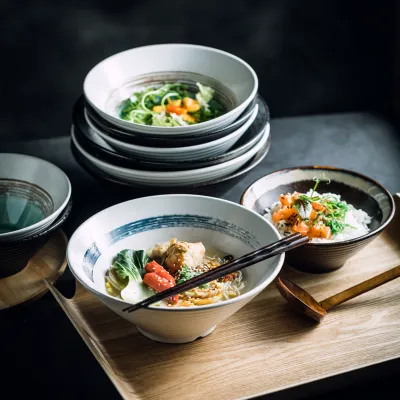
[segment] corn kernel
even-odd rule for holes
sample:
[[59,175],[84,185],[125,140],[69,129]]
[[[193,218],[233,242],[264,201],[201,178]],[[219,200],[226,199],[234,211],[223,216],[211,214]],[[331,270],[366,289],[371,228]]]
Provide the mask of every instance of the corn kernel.
[[161,106],[154,106],[153,109],[153,111],[157,113],[161,113],[163,111],[163,107]]
[[183,100],[184,106],[187,110],[189,112],[195,112],[199,110],[200,108],[200,107],[199,103],[195,100],[191,98],[187,97],[186,96]]
[[196,122],[196,120],[192,115],[188,114],[184,114],[183,113],[182,118],[184,121],[192,122]]
[[180,107],[182,103],[182,100],[180,99],[174,100],[170,100],[172,99],[168,98],[168,103],[174,106]]

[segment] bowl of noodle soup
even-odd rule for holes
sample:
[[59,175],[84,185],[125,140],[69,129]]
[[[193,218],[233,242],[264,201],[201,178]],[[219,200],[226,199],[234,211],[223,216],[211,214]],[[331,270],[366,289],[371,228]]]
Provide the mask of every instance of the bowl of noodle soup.
[[169,343],[187,343],[211,333],[217,325],[240,309],[270,284],[280,271],[285,255],[280,255],[208,284],[132,313],[122,312],[124,308],[172,285],[178,284],[194,276],[277,240],[279,236],[277,229],[268,221],[256,213],[229,201],[204,196],[190,195],[163,195],[136,199],[115,205],[96,214],[81,225],[72,236],[67,249],[67,257],[72,273],[81,284],[115,312],[135,325],[140,332],[152,340]]

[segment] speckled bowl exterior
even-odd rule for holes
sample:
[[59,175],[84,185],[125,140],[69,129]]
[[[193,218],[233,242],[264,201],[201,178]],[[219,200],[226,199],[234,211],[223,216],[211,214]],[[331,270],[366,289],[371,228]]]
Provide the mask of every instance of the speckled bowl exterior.
[[0,269],[0,279],[17,273],[24,269],[29,261],[41,247],[42,248],[53,233],[62,226],[70,214],[72,207],[72,201],[71,199],[56,221],[43,231],[38,234],[17,241],[9,242],[0,242],[0,258],[1,262]]
[[374,239],[378,234],[382,232],[392,219],[395,211],[395,205],[392,196],[382,185],[370,178],[356,172],[333,167],[319,166],[309,166],[285,169],[273,172],[257,180],[244,191],[240,201],[242,205],[262,215],[265,213],[265,209],[277,201],[280,194],[294,191],[306,192],[315,185],[314,177],[320,177],[324,175],[332,181],[329,185],[321,182],[318,191],[323,192],[328,192],[340,194],[344,200],[358,209],[364,210],[373,218],[369,227],[371,231],[367,234],[350,240],[328,243],[315,243],[306,245],[288,252],[286,260],[292,266],[305,272],[320,273],[333,271],[342,267],[348,259],[354,255]]

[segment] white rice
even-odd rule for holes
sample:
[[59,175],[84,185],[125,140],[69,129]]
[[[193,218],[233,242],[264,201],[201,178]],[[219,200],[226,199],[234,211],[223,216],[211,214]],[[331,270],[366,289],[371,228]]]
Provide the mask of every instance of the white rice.
[[[314,238],[310,241],[313,243],[319,243],[338,242],[348,240],[362,236],[368,233],[371,230],[367,227],[371,223],[372,219],[366,212],[360,209],[356,209],[348,203],[349,209],[345,216],[345,223],[351,226],[346,226],[342,232],[337,234],[332,235],[331,239]],[[275,224],[272,221],[272,214],[276,211],[280,209],[280,202],[278,201],[273,203],[271,207],[265,209],[264,217],[275,225],[282,236],[286,236],[291,233],[286,226],[287,220],[282,220]],[[314,196],[328,197],[335,197],[339,202],[342,196],[332,193],[328,193],[320,194],[314,191]],[[312,193],[311,189],[307,194],[309,197]]]

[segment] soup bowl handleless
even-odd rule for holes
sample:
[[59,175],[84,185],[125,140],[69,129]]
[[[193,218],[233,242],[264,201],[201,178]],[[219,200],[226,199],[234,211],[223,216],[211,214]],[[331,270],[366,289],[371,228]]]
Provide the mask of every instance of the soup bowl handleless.
[[80,226],[71,237],[67,251],[67,256],[70,267],[77,280],[88,290],[114,311],[137,326],[140,332],[153,340],[172,343],[185,343],[207,335],[213,331],[217,325],[240,309],[270,284],[280,271],[285,255],[278,256],[250,267],[244,270],[244,278],[247,283],[245,290],[238,297],[208,305],[187,307],[159,307],[154,305],[131,313],[121,311],[130,304],[108,294],[105,285],[105,274],[117,253],[123,249],[147,249],[157,243],[166,242],[173,238],[190,242],[202,241],[206,248],[211,246],[235,257],[239,257],[251,250],[273,242],[279,237],[279,233],[271,224],[256,213],[234,203],[210,197],[190,195],[164,195],[142,198],[121,203],[100,212],[89,219]]

